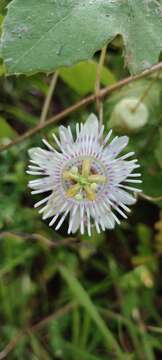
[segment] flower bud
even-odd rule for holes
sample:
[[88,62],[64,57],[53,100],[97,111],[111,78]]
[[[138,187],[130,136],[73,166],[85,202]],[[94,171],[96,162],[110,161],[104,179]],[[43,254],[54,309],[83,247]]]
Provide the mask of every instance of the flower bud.
[[135,133],[137,132],[147,123],[149,114],[148,110],[145,104],[141,102],[138,98],[126,98],[117,103],[112,112],[109,123],[110,127],[114,129],[116,131],[120,133]]

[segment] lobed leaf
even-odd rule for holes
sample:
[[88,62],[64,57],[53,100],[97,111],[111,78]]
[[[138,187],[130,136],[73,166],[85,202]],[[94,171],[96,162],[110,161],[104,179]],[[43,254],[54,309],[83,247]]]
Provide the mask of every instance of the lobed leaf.
[[2,56],[9,74],[32,73],[40,71],[50,72],[57,68],[64,66],[70,66],[82,60],[90,59],[94,53],[115,38],[118,34],[122,35],[125,47],[124,53],[125,57],[125,61],[132,73],[140,72],[157,62],[162,46],[162,6],[158,1],[154,0],[81,0],[64,0],[60,1],[54,0],[13,0],[8,7],[8,13],[4,21],[2,39]]

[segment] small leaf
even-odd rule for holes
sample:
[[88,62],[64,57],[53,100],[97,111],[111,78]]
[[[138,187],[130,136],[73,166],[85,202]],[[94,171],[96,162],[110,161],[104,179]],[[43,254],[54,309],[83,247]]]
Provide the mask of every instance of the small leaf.
[[[62,341],[61,346],[62,344],[62,349],[64,352],[64,354],[69,354],[71,357],[72,359],[75,355],[77,360],[79,357],[80,359],[89,360],[101,360],[101,358],[97,356],[95,356],[89,353],[89,352],[82,349],[81,349],[73,344],[70,344],[72,343],[66,341]],[[102,360],[106,359],[102,357]]]

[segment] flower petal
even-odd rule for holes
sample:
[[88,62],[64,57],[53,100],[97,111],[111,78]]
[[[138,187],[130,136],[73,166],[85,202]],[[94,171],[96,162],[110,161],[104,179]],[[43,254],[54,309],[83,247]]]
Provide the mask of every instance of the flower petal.
[[45,150],[41,148],[37,147],[34,148],[31,148],[28,152],[31,159],[31,162],[39,166],[41,169],[46,170],[47,175],[48,174],[52,173],[51,172],[58,162],[58,158],[60,164],[60,159],[62,159],[62,155],[60,154],[55,153],[51,151]]
[[[70,214],[69,225],[72,220],[72,225],[71,232],[74,233],[79,229],[81,221],[80,220],[80,213],[79,208],[78,208],[74,215],[73,215],[71,210]],[[73,216],[73,218],[71,217]]]
[[81,136],[86,135],[97,137],[98,137],[99,129],[99,123],[97,118],[92,112],[88,118],[82,128],[80,134]]
[[69,146],[71,146],[74,142],[72,134],[70,127],[70,126],[67,128],[63,126],[60,126],[59,131],[60,141],[63,148],[65,149]]
[[111,211],[107,213],[106,212],[103,218],[103,222],[104,222],[106,228],[109,229],[113,229],[115,226],[115,221],[113,215],[112,217],[112,213]]
[[115,185],[116,185],[121,182],[125,180],[132,172],[136,167],[136,164],[132,163],[129,163],[129,161],[120,160],[117,159],[111,166],[109,170],[109,177],[111,178],[111,182]]
[[[117,187],[113,188],[115,189],[111,189],[112,191],[112,198],[115,198],[116,202],[118,203],[122,202],[124,204],[131,205],[136,203],[136,199],[128,192],[122,189],[120,189]],[[111,193],[110,196],[111,198]]]
[[113,139],[111,143],[106,147],[105,148],[103,152],[104,154],[104,156],[108,157],[110,159],[114,159],[124,148],[125,147],[127,146],[129,139],[127,136],[120,136],[122,137],[117,137]]
[[56,193],[53,192],[46,206],[43,210],[43,218],[44,220],[53,216],[57,214],[57,213],[59,214],[63,213],[66,207],[66,204],[61,197],[58,198]]

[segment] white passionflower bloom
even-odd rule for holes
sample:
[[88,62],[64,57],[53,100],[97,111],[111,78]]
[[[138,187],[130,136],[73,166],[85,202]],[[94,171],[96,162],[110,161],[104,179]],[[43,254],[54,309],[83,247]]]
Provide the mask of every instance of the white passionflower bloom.
[[127,217],[126,213],[130,211],[127,205],[131,205],[135,203],[135,198],[131,193],[137,192],[141,190],[128,186],[127,183],[142,183],[138,178],[141,174],[132,172],[139,167],[136,159],[132,160],[126,160],[135,154],[131,152],[117,158],[118,154],[128,145],[128,136],[116,137],[108,144],[112,131],[108,133],[103,141],[103,137],[104,125],[100,130],[98,120],[95,115],[91,114],[88,118],[85,124],[76,124],[76,139],[74,140],[70,127],[67,128],[63,126],[59,127],[59,140],[53,133],[53,136],[59,150],[54,149],[45,139],[43,141],[47,148],[47,150],[37,147],[29,150],[32,165],[29,165],[28,174],[41,176],[40,178],[29,182],[29,187],[33,190],[31,194],[51,193],[43,199],[35,204],[35,207],[43,206],[40,211],[44,220],[50,218],[49,226],[56,224],[55,229],[58,230],[69,215],[69,220],[68,233],[75,233],[79,228],[82,234],[87,230],[90,237],[92,226],[95,226],[98,233],[102,230],[115,228],[115,223],[120,223],[118,215],[126,219]]

